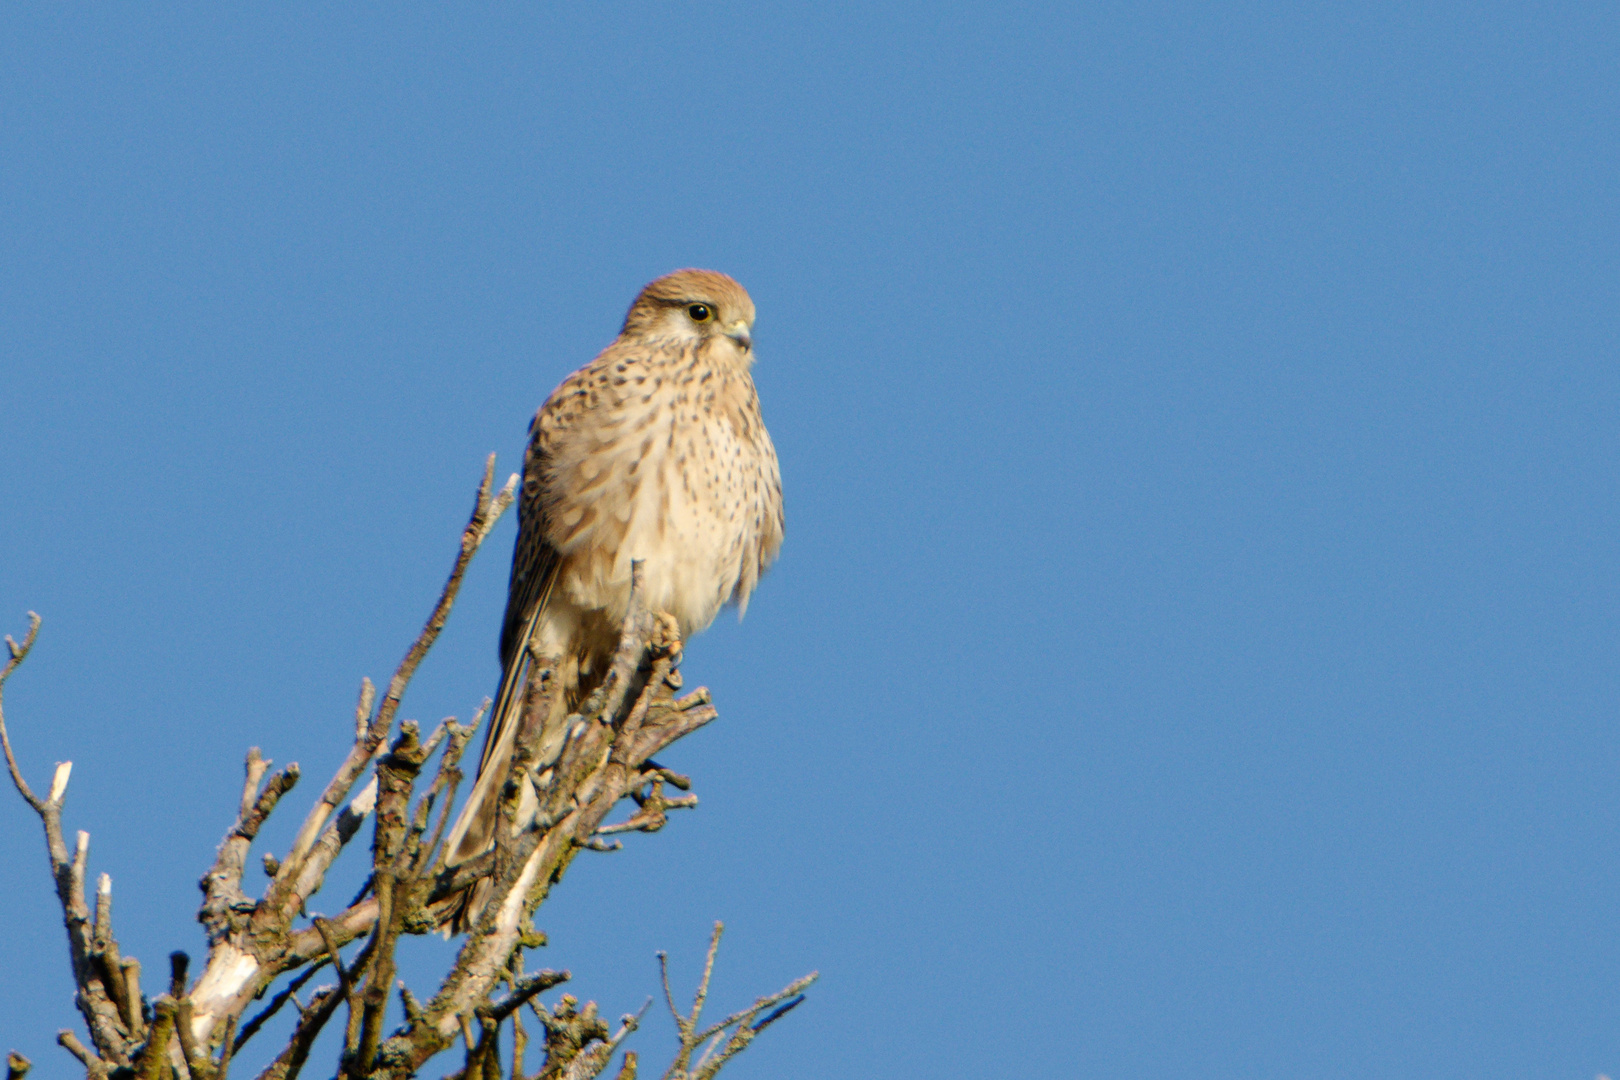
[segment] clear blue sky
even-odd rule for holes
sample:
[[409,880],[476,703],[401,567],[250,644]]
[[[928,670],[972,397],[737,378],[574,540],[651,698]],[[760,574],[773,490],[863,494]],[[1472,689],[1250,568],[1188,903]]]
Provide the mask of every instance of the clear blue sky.
[[[821,969],[811,1000],[732,1067],[742,1077],[1590,1077],[1620,1069],[1620,730],[1617,726],[1620,493],[1620,18],[1608,5],[1361,4],[653,4],[283,7],[10,4],[0,11],[0,621],[14,635],[31,607],[46,618],[40,647],[5,695],[14,741],[35,782],[72,757],[68,826],[92,832],[91,871],[112,873],[123,944],[158,977],[170,948],[202,952],[194,888],[231,816],[245,747],[305,766],[301,807],[340,756],[359,677],[385,678],[430,608],[486,452],[517,469],[528,417],[556,382],[609,341],[638,286],[679,265],[725,269],[757,300],[757,379],[786,480],[788,543],[741,626],[728,616],[688,648],[687,679],[713,687],[723,718],[669,756],[696,777],[703,807],[615,855],[582,857],[540,919],[579,993],[618,1016],[654,991],[658,948],[692,981],[711,919],[728,921],[717,1008]],[[74,1073],[53,1032],[76,1021],[37,822],[11,791],[0,791],[0,1042],[30,1054],[45,1079]],[[494,536],[404,714],[465,717],[496,682],[495,644],[513,528]],[[404,972],[419,988],[449,953],[439,941],[411,942]],[[667,1060],[670,1026],[657,1019],[634,1040],[648,1064]]]

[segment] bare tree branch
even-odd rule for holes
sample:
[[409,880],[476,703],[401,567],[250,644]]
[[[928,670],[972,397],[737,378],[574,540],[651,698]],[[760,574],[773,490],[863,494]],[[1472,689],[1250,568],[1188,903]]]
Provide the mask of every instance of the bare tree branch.
[[[663,1080],[710,1080],[724,1065],[747,1047],[759,1033],[804,1000],[804,991],[819,977],[815,971],[795,981],[776,993],[759,999],[749,1008],[739,1011],[706,1028],[699,1028],[702,1010],[707,998],[715,960],[724,926],[716,921],[691,1014],[683,1016],[676,1007],[668,985],[666,956],[659,954],[667,1004],[677,1026],[680,1044],[676,1057],[664,1074]],[[705,1047],[695,1063],[691,1059],[699,1047]]]
[[[249,1002],[280,975],[311,960],[318,952],[317,943],[292,931],[293,923],[324,879],[326,870],[372,806],[364,791],[330,827],[326,822],[384,743],[409,682],[446,623],[469,563],[513,498],[517,477],[512,476],[498,493],[493,488],[495,456],[488,457],[452,570],[424,627],[405,654],[374,714],[375,690],[365,680],[355,715],[355,737],[351,751],[302,824],[287,858],[277,863],[275,876],[263,899],[251,905],[230,895],[230,866],[215,865],[223,873],[217,897],[211,893],[204,909],[211,911],[209,961],[193,995],[197,1005],[195,1022],[199,1041],[213,1041],[228,1017],[239,1017]],[[340,945],[371,929],[355,905],[331,922]]]
[[[404,1080],[460,1038],[467,1045],[460,1080],[503,1080],[500,1030],[512,1024],[510,1080],[590,1080],[602,1074],[647,1009],[623,1017],[616,1029],[570,993],[549,1009],[539,996],[570,978],[569,972],[523,972],[523,951],[546,943],[532,919],[580,850],[618,850],[614,834],[659,832],[673,810],[697,807],[691,780],[653,761],[652,755],[717,717],[705,688],[679,698],[681,645],[672,620],[647,608],[641,563],[632,563],[630,600],[608,675],[567,722],[562,748],[540,764],[536,755],[550,672],[534,662],[511,768],[537,796],[532,818],[516,818],[518,783],[508,784],[490,853],[447,868],[442,840],[461,775],[460,759],[490,702],[466,726],[448,717],[424,741],[415,721],[394,722],[412,677],[444,627],[470,560],[512,500],[516,477],[495,493],[493,456],[487,461],[453,566],[430,615],[381,695],[363,680],[349,752],[309,809],[283,858],[266,852],[260,860],[270,881],[256,899],[244,882],[250,852],[266,821],[300,779],[296,763],[275,772],[257,747],[248,752],[235,818],[200,885],[208,955],[196,984],[189,984],[187,954],[173,952],[168,992],[149,1004],[140,992],[140,962],[122,955],[113,931],[111,878],[98,877],[93,913],[86,899],[89,834],[68,848],[60,820],[72,763],[59,763],[43,800],[24,781],[0,710],[0,739],[14,785],[41,820],[68,937],[78,1005],[91,1038],[88,1046],[70,1031],[58,1036],[92,1080],[225,1080],[232,1060],[290,1002],[298,1010],[292,1032],[260,1079],[294,1080],[340,1005],[349,1011],[336,1073],[340,1080]],[[798,1004],[814,974],[700,1031],[722,929],[717,922],[690,1016],[682,1016],[662,979],[682,1040],[669,1080],[707,1080],[765,1028]],[[394,955],[401,935],[436,931],[469,887],[479,890],[485,901],[449,972],[425,1004],[396,979]],[[370,877],[354,899],[328,916],[307,912],[333,864],[369,817],[373,824]],[[525,1006],[540,1020],[545,1060],[538,1074],[524,1072],[530,1038],[519,1015]],[[33,615],[21,646],[8,638],[0,689],[38,639],[39,619]],[[338,984],[316,989],[305,1007],[297,994],[329,964]],[[388,999],[397,987],[405,1021],[392,1033],[385,1032]],[[634,1080],[638,1057],[626,1050],[616,1076]],[[614,807],[627,799],[636,809],[623,821],[605,824]],[[7,1080],[21,1080],[30,1063],[13,1054]],[[249,1003],[273,991],[267,1006],[243,1022]],[[347,965],[341,950],[364,940]]]
[[[70,960],[76,988],[75,1000],[96,1047],[84,1061],[89,1072],[92,1059],[103,1073],[111,1066],[129,1065],[133,1041],[123,1013],[109,988],[109,979],[98,945],[84,890],[89,834],[79,831],[73,852],[69,852],[62,829],[61,814],[71,770],[71,762],[61,762],[56,767],[46,799],[40,799],[26,783],[12,749],[0,699],[0,740],[14,786],[40,818],[46,836],[47,854],[69,940]],[[0,669],[0,689],[30,653],[38,638],[40,618],[30,611],[30,628],[21,644],[6,636],[7,660]],[[117,967],[117,991],[124,991],[122,969]],[[110,931],[100,944],[103,950],[112,944]],[[72,1044],[84,1047],[74,1036]]]
[[273,1017],[299,990],[323,968],[324,962],[319,960],[314,962],[295,977],[280,991],[272,997],[271,1001],[267,1006],[241,1027],[231,1044],[233,1050],[238,1049],[249,1041],[267,1021]]
[[30,625],[20,646],[9,634],[3,639],[7,649],[7,659],[0,671],[0,743],[3,747],[8,769],[15,785],[29,805],[38,813],[44,814],[44,804],[34,794],[24,779],[16,761],[4,720],[3,701],[3,690],[5,682],[26,658],[36,642],[41,623],[40,617],[30,610],[27,614]]

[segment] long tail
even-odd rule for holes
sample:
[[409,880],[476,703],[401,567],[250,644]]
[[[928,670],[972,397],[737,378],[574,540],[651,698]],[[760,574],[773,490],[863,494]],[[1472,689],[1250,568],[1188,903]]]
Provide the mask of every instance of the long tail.
[[[445,865],[453,867],[477,857],[491,848],[502,790],[509,774],[517,735],[521,725],[532,660],[527,645],[544,608],[543,602],[530,614],[520,643],[505,666],[490,714],[489,727],[474,784],[444,843],[449,853]],[[566,662],[566,658],[553,658],[554,679],[550,680],[546,717],[542,725],[538,760],[545,764],[560,747],[567,711],[578,681],[577,663]],[[465,932],[477,921],[490,887],[487,880],[470,887],[447,912],[446,932]]]

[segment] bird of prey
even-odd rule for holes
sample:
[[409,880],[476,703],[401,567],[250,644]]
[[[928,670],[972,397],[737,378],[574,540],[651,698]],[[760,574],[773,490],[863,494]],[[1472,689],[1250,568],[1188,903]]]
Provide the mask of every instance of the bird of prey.
[[[519,506],[519,524],[500,645],[502,672],[476,780],[446,842],[454,866],[488,850],[520,723],[531,652],[554,671],[532,775],[541,773],[561,753],[568,715],[606,674],[628,606],[632,560],[642,560],[646,604],[676,625],[683,639],[706,628],[729,601],[745,612],[751,592],[781,546],[784,524],[779,468],[751,376],[754,303],[739,283],[719,272],[686,268],[656,279],[636,296],[617,339],[553,391],[531,422]],[[456,930],[473,925],[484,898],[475,890],[453,918]],[[518,828],[536,805],[531,783],[524,784]]]

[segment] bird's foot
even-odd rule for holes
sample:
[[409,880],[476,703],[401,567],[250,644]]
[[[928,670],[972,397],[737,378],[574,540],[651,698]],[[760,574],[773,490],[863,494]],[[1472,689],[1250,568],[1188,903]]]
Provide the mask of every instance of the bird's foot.
[[671,614],[661,611],[653,611],[652,615],[655,625],[650,644],[671,656],[674,663],[678,664],[683,645],[678,620]]

